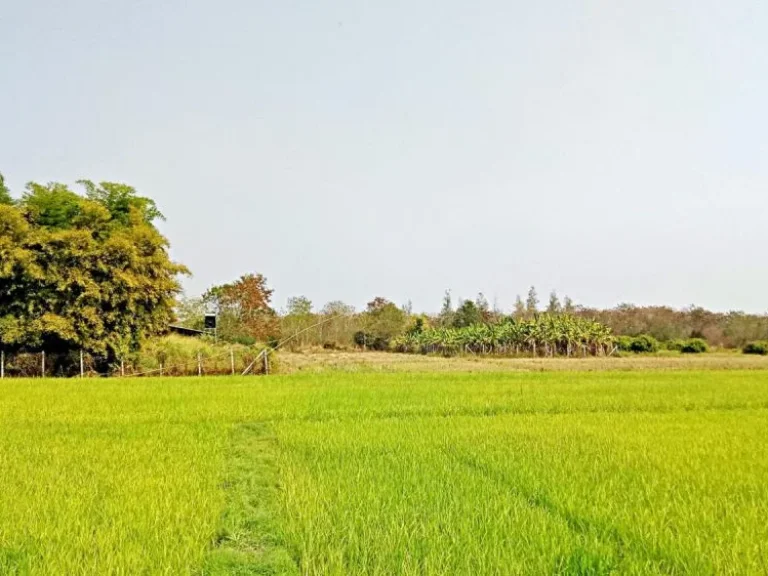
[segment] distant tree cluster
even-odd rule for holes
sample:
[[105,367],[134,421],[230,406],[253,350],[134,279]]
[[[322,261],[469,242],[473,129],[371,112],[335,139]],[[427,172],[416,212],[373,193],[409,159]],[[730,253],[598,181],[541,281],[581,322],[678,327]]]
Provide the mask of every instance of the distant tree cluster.
[[750,342],[768,339],[768,316],[764,315],[749,314],[739,311],[733,311],[724,313],[712,312],[700,307],[694,306],[679,310],[664,306],[650,306],[642,307],[629,304],[622,304],[614,308],[605,310],[592,308],[578,307],[575,313],[582,317],[595,319],[611,328],[614,334],[629,336],[648,335],[663,343],[667,343],[690,339],[702,339],[714,346],[729,348],[741,348]]
[[534,356],[567,356],[607,355],[612,352],[613,339],[608,328],[599,323],[564,314],[555,315],[544,313],[530,319],[504,318],[494,323],[477,323],[465,326],[451,327],[421,327],[406,332],[393,340],[393,348],[401,352],[420,353],[435,353],[450,355],[466,352],[476,354],[514,354],[529,353]]
[[[751,342],[768,341],[768,317],[740,312],[715,313],[696,307],[679,310],[663,307],[638,307],[625,304],[605,311],[576,305],[568,295],[561,299],[553,290],[542,307],[535,287],[531,287],[524,299],[517,295],[511,314],[490,305],[482,292],[473,300],[460,298],[455,305],[451,291],[445,291],[440,311],[434,315],[412,312],[410,305],[400,306],[382,297],[374,298],[363,311],[356,312],[353,307],[339,302],[331,302],[317,312],[308,298],[300,296],[289,299],[286,309],[278,313],[269,308],[269,336],[288,340],[285,345],[290,348],[321,347],[334,349],[355,348],[374,350],[431,348],[417,343],[422,341],[413,335],[424,333],[435,339],[439,332],[448,344],[437,346],[442,350],[456,349],[451,342],[476,336],[486,338],[482,328],[517,322],[522,327],[526,321],[531,333],[537,333],[537,327],[547,325],[551,335],[553,325],[603,326],[610,335],[616,348],[621,351],[644,353],[668,350],[693,353],[706,351],[709,346],[740,348]],[[198,301],[196,320],[189,320],[188,325],[202,324],[202,311],[207,295]],[[546,347],[559,354],[562,347],[552,346],[546,338],[542,338],[539,353],[548,354]],[[606,332],[598,330],[599,336],[589,342],[600,341],[600,352],[605,344]],[[266,287],[265,280],[261,276],[267,304],[272,293]],[[254,338],[264,340],[267,332],[249,332]],[[517,343],[502,349],[530,349]],[[483,345],[471,344],[467,350],[484,349]],[[183,305],[179,316],[191,318]],[[560,318],[572,318],[571,323],[561,324]],[[589,350],[599,350],[590,344]],[[205,294],[215,293],[217,289],[213,289]],[[562,355],[569,355],[567,347]],[[233,326],[239,325],[233,317]],[[567,335],[559,341],[568,341]],[[234,333],[234,328],[224,333]],[[230,322],[223,318],[224,325]]]

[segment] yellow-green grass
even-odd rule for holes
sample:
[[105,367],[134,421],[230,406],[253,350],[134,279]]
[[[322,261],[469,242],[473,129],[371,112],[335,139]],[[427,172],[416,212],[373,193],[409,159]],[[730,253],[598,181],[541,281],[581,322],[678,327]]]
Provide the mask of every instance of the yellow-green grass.
[[0,574],[712,574],[766,574],[768,562],[768,371],[537,373],[306,374],[276,377],[64,381],[5,380],[0,386]]

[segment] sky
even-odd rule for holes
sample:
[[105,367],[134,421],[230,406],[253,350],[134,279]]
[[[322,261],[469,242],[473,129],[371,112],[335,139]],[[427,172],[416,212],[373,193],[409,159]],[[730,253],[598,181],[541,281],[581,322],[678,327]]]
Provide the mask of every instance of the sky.
[[479,291],[506,311],[534,284],[543,302],[552,289],[585,305],[609,307],[624,302],[768,312],[768,263],[765,258],[768,217],[768,2],[737,0],[551,1],[365,0],[121,0],[0,0],[0,170],[17,196],[28,181],[120,181],[155,199],[168,219],[160,226],[171,242],[173,258],[189,266],[195,275],[183,282],[189,296],[252,271],[266,275],[279,309],[290,296],[306,295],[318,306],[337,299],[360,307],[377,295],[413,305],[414,310],[437,311],[446,288],[457,298],[474,298]]

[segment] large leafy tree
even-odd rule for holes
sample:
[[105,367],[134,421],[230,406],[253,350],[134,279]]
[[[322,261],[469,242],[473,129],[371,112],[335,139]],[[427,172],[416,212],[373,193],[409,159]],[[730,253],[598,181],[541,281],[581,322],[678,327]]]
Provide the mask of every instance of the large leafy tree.
[[0,172],[0,205],[9,205],[13,203],[13,200],[10,194],[10,191],[5,184],[4,177]]
[[[45,185],[30,182],[20,200],[13,204],[0,204],[0,345],[9,350],[43,350],[64,355],[81,349],[100,359],[105,365],[123,358],[146,338],[164,330],[173,316],[173,305],[180,288],[177,276],[188,272],[185,267],[170,260],[168,253],[168,242],[153,225],[159,215],[152,200],[140,196],[129,186],[110,183],[86,184],[87,195],[83,197],[61,184],[53,183]],[[119,203],[109,191],[118,191]]]
[[484,321],[483,313],[476,304],[476,303],[470,300],[463,300],[460,304],[455,313],[452,325],[455,328],[461,328],[481,323]]
[[367,306],[362,318],[364,329],[355,335],[355,340],[358,345],[376,349],[387,349],[390,340],[403,332],[407,322],[407,316],[405,312],[392,302],[382,297],[375,297]]
[[279,320],[275,311],[271,306],[272,289],[268,287],[266,278],[260,274],[246,274],[234,282],[210,288],[202,298],[217,311],[219,318],[219,335],[226,340],[257,341],[267,341],[278,337],[280,333]]

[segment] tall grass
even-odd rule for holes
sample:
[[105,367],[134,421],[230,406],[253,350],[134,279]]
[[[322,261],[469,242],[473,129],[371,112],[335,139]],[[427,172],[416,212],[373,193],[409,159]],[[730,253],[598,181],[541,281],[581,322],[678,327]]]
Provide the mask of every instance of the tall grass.
[[[160,375],[160,371],[167,376],[194,375],[200,373],[204,375],[225,375],[233,373],[239,374],[252,363],[265,347],[260,345],[249,346],[233,343],[215,343],[211,338],[193,338],[175,335],[169,335],[164,337],[149,340],[130,360],[128,375],[135,373]],[[270,353],[271,364],[277,369],[277,356]],[[256,373],[262,369],[262,363],[256,366]]]

